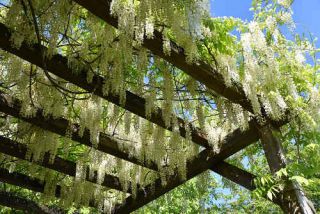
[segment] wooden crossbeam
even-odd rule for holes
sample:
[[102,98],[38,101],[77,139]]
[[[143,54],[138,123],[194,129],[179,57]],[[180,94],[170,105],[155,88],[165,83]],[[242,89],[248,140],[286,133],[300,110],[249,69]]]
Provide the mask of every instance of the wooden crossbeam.
[[[50,114],[45,117],[42,115],[43,110],[38,108],[36,115],[28,117],[20,114],[21,110],[21,101],[7,95],[0,91],[0,111],[18,118],[35,125],[41,128],[63,136],[66,136],[70,127],[71,122],[69,120],[62,118],[53,118]],[[131,162],[157,171],[157,166],[154,162],[150,161],[144,161],[139,157],[134,155],[130,155],[128,151],[124,151],[122,146],[120,145],[118,141],[114,139],[103,133],[100,133],[99,138],[99,144],[97,148],[98,150],[114,156]],[[86,128],[82,136],[79,133],[80,124],[72,124],[72,134],[71,139],[82,144],[87,146],[92,147],[92,144],[90,140],[90,131]]]
[[[42,56],[47,54],[47,48],[44,46],[40,46],[37,44],[28,44],[23,42],[20,48],[14,47],[10,41],[11,35],[10,29],[5,26],[4,24],[0,23],[0,48],[9,52],[33,64],[38,66],[63,79],[81,88],[113,103],[137,115],[150,121],[151,122],[171,131],[173,127],[172,126],[166,127],[165,123],[162,116],[162,110],[158,108],[152,112],[150,118],[146,117],[145,99],[126,90],[126,101],[124,105],[120,105],[120,96],[118,95],[109,93],[108,95],[103,95],[103,85],[108,80],[98,75],[94,75],[91,82],[87,82],[87,76],[89,73],[89,69],[85,68],[80,71],[73,71],[68,65],[68,59],[60,54],[56,54],[49,59]],[[189,124],[190,128],[192,141],[207,148],[210,147],[208,141],[203,134],[196,128]],[[186,134],[185,121],[177,116],[180,134],[184,138]]]
[[[255,180],[256,176],[244,170],[238,170],[238,168],[233,165],[229,164],[225,164],[225,162],[221,162],[219,163],[220,167],[218,169],[215,165],[210,168],[210,169],[215,172],[232,181],[237,184],[238,184],[243,187],[250,191],[252,191],[256,189],[256,187],[254,183],[254,178]],[[268,200],[280,206],[281,202],[281,194],[277,193],[274,193],[274,197],[271,199],[266,196],[268,195],[264,195],[263,197]]]
[[[47,152],[44,156],[42,161],[33,162],[33,163],[53,170],[70,176],[75,177],[76,173],[76,163],[61,158],[56,156],[53,162],[49,162],[50,156]],[[26,157],[26,154],[28,150],[27,146],[0,135],[0,152],[5,154],[11,156],[24,160],[29,161]],[[122,186],[118,177],[106,174],[104,180],[101,185],[110,188],[115,189],[119,191],[124,191],[124,189]],[[97,184],[97,172],[95,172],[94,176],[89,176],[89,173],[87,173],[86,178],[87,181]],[[126,191],[130,194],[132,190],[130,181],[128,185],[130,187]]]
[[210,171],[211,170],[220,175],[226,178],[243,187],[251,191],[257,188],[256,187],[254,184],[254,178],[257,177],[250,173],[226,162],[220,162],[216,164],[215,164],[210,167]]
[[[45,187],[44,183],[40,180],[35,178],[31,178],[21,173],[15,172],[11,172],[10,174],[9,170],[2,168],[0,168],[0,182],[7,183],[16,186],[26,189],[36,192],[43,193]],[[61,194],[61,186],[57,185],[57,187],[55,190],[55,196],[60,198]]]
[[[225,177],[228,172],[228,177],[232,178],[236,182],[243,186],[252,188],[250,181],[242,176],[240,180],[236,177],[231,176],[236,175],[222,169],[227,163],[222,164],[220,169],[219,163],[237,152],[243,149],[249,145],[257,141],[259,137],[255,124],[256,122],[252,120],[249,123],[249,129],[242,131],[239,128],[225,137],[222,143],[220,151],[218,154],[212,154],[210,149],[206,149],[201,152],[196,158],[192,160],[187,162],[187,180],[191,179],[205,171],[212,168],[218,173],[222,172]],[[124,203],[116,205],[114,212],[117,213],[126,213],[131,212],[154,200],[160,196],[180,185],[186,181],[181,180],[177,175],[173,175],[167,179],[168,183],[164,188],[161,183],[161,179],[157,179],[152,185],[146,186],[144,190],[139,190],[135,199],[131,195],[126,199]],[[244,174],[242,170],[238,170],[237,174],[239,177]],[[237,167],[233,167],[234,170]]]
[[[196,80],[201,82],[214,91],[218,94],[226,98],[232,102],[240,104],[245,109],[253,112],[252,106],[250,102],[247,98],[240,84],[235,83],[231,86],[227,86],[222,75],[218,71],[214,70],[211,66],[203,62],[192,63],[192,64],[187,63],[186,56],[185,52],[183,48],[178,46],[175,42],[171,41],[170,43],[171,47],[171,52],[170,56],[165,54],[163,50],[163,37],[161,33],[155,30],[153,38],[144,38],[143,46],[148,49],[154,54],[164,59],[191,76]],[[90,12],[103,20],[110,25],[116,28],[118,27],[118,22],[117,17],[111,16],[110,12],[110,8],[111,0],[73,0],[85,8]]]
[[0,203],[1,205],[9,207],[16,210],[21,210],[25,212],[26,213],[49,214],[60,214],[67,213],[63,210],[58,208],[52,208],[42,205],[38,204],[35,202],[29,199],[22,197],[10,192],[4,191],[0,191]]
[[[28,176],[18,172],[9,172],[9,170],[0,167],[0,182],[1,182],[13,185],[22,188],[30,190],[34,192],[43,193],[45,192],[45,183],[39,179],[35,178],[32,178]],[[60,185],[56,185],[55,190],[55,194],[53,195],[57,198],[61,198],[62,197],[62,193],[61,192],[62,188]],[[90,207],[96,207],[96,206],[93,201],[90,201],[89,204]]]

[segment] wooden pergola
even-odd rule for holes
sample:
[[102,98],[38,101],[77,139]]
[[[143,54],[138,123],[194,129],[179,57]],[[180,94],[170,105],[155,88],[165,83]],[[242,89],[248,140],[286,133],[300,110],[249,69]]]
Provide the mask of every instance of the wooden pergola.
[[[224,161],[224,160],[259,140],[262,144],[271,172],[274,173],[287,165],[280,141],[274,133],[282,126],[288,123],[290,119],[288,111],[287,118],[280,121],[273,121],[265,115],[266,125],[262,126],[253,118],[249,123],[249,128],[243,131],[239,128],[229,134],[223,139],[220,150],[217,154],[212,153],[207,137],[197,128],[190,125],[192,142],[206,148],[187,163],[187,181],[207,170],[211,170],[249,190],[254,190],[255,186],[253,180],[256,176]],[[10,39],[13,32],[6,26],[0,23],[0,48],[25,60],[77,86],[156,124],[170,131],[172,130],[172,126],[166,127],[165,123],[161,114],[162,110],[158,108],[152,114],[150,118],[146,118],[145,99],[127,90],[125,104],[121,105],[119,96],[114,94],[104,95],[102,87],[107,80],[100,76],[94,75],[92,82],[87,82],[87,75],[89,71],[84,68],[80,72],[73,72],[66,57],[56,54],[51,58],[43,58],[47,51],[47,47],[36,44],[28,44],[24,42],[18,49],[11,43]],[[252,106],[240,84],[227,85],[222,75],[217,71],[212,71],[212,67],[203,62],[199,62],[191,64],[187,63],[186,56],[183,49],[171,40],[171,55],[164,54],[162,36],[160,32],[156,32],[152,39],[145,38],[143,46],[157,56],[162,58],[203,84],[209,89],[232,102],[240,105],[249,112],[253,112]],[[51,132],[65,136],[70,123],[67,119],[50,116],[43,116],[43,109],[37,109],[35,116],[27,117],[21,114],[21,101],[0,91],[0,111]],[[185,182],[176,175],[172,175],[168,180],[167,186],[162,186],[160,177],[151,184],[138,190],[136,197],[128,196],[124,202],[115,206],[113,213],[129,213],[143,206]],[[289,181],[284,191],[277,194],[271,201],[280,206],[285,213],[315,213],[312,203],[306,198],[301,187],[293,181]],[[129,155],[128,151],[123,150],[118,141],[104,133],[100,133],[98,150],[116,157],[155,171],[159,170],[156,164],[152,162],[141,160],[141,157]],[[33,202],[6,192],[0,192],[0,204],[17,209],[27,210],[38,213],[63,213],[63,209],[52,209],[38,205]],[[78,4],[113,27],[118,28],[117,18],[110,15],[110,6],[111,0],[73,0]],[[21,187],[36,192],[44,192],[44,184],[37,180],[16,172],[11,173],[6,169],[0,167],[0,181]],[[33,163],[70,176],[76,176],[76,163],[57,157],[50,163],[49,154],[45,154],[44,161]],[[26,160],[27,147],[13,140],[0,136],[0,152],[19,159]],[[81,144],[91,147],[90,136],[90,130],[86,129],[83,135],[79,134],[79,124],[73,124],[71,139]],[[124,191],[118,176],[106,175],[102,185],[109,188]],[[182,118],[177,118],[181,137],[186,137],[186,123]],[[97,183],[97,173],[94,177],[87,176],[86,180],[93,183]],[[61,195],[61,187],[57,185],[55,195],[58,199]],[[132,190],[130,186],[125,191],[130,194]],[[264,112],[262,105],[260,110]]]

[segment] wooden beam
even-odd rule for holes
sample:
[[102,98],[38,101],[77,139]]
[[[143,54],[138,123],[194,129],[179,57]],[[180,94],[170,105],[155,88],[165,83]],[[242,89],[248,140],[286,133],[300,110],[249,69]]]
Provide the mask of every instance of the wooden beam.
[[[244,131],[238,129],[227,135],[224,139],[219,154],[214,154],[208,149],[203,150],[196,158],[192,160],[187,162],[187,180],[191,179],[205,171],[212,168],[219,172],[227,176],[228,172],[220,168],[227,165],[223,163],[220,167],[219,163],[227,158],[251,144],[255,142],[259,139],[258,131],[255,126],[256,122],[253,120],[249,122],[249,129]],[[130,195],[123,204],[117,204],[114,210],[114,213],[127,213],[131,212],[156,199],[160,196],[168,192],[178,186],[184,183],[185,181],[180,179],[178,175],[171,175],[167,180],[167,184],[164,188],[161,183],[161,179],[157,179],[153,184],[146,186],[143,190],[139,190],[135,199]],[[232,180],[236,182],[245,187],[253,188],[250,186],[251,180],[245,180],[251,177],[250,176],[247,178],[232,178]],[[238,172],[239,176],[244,172]],[[232,173],[227,177],[232,177]]]
[[[33,163],[53,170],[70,176],[75,177],[76,173],[76,163],[60,158],[57,155],[52,163],[49,161],[50,155],[46,152],[42,161],[32,162]],[[28,150],[27,146],[2,136],[0,136],[0,152],[10,156],[12,156],[23,160],[30,161],[26,159],[26,154]],[[119,191],[124,191],[124,190],[118,177],[106,174],[103,183],[100,185],[110,188],[115,189]],[[87,173],[86,178],[87,181],[97,184],[97,173],[95,170],[94,176],[89,176],[89,173]],[[131,184],[129,181],[129,189],[125,190],[130,194],[132,190],[131,188]]]
[[[43,110],[38,108],[36,112],[36,115],[28,117],[20,114],[21,110],[21,101],[12,97],[7,95],[0,91],[0,111],[35,125],[41,128],[52,132],[62,136],[66,136],[68,131],[70,127],[71,122],[66,119],[62,118],[55,118],[51,115],[43,116]],[[134,155],[130,155],[128,151],[124,151],[123,145],[120,145],[118,141],[112,138],[104,133],[99,133],[99,142],[97,150],[107,153],[114,156],[151,169],[156,170],[158,169],[156,164],[154,162],[150,161],[141,160],[140,157]],[[92,147],[92,144],[90,138],[90,131],[86,128],[82,136],[79,133],[80,124],[72,124],[72,134],[71,139],[82,144],[87,146]]]
[[[171,131],[173,127],[172,126],[166,127],[162,115],[162,111],[159,107],[152,113],[150,118],[146,118],[146,110],[145,106],[146,100],[143,98],[128,91],[126,91],[126,101],[124,105],[120,105],[120,96],[115,94],[104,95],[103,90],[103,85],[107,80],[98,75],[94,75],[91,83],[86,80],[90,69],[84,68],[80,71],[74,71],[69,68],[67,58],[59,54],[54,55],[49,59],[42,56],[42,54],[46,56],[47,54],[47,48],[43,46],[39,46],[38,44],[28,44],[24,41],[19,49],[13,46],[10,40],[12,34],[9,28],[7,28],[4,24],[0,23],[0,48],[9,52],[33,64],[38,66],[67,81],[79,87],[121,107],[166,129]],[[193,142],[205,147],[210,148],[208,141],[203,134],[196,128],[191,125],[190,124],[191,136]],[[185,121],[178,117],[177,118],[181,137],[185,137],[186,133],[185,125]]]
[[[210,169],[215,172],[232,181],[237,184],[238,184],[243,187],[250,191],[252,191],[256,189],[256,187],[254,183],[254,178],[255,180],[256,176],[252,174],[233,165],[229,164],[225,162],[220,162],[220,163],[211,167]],[[277,193],[275,193],[275,195],[272,199],[272,200],[265,195],[263,197],[268,200],[280,206],[280,199],[281,195]]]
[[[9,170],[2,168],[0,168],[0,182],[6,183],[23,188],[36,192],[43,193],[45,185],[44,184],[41,180],[34,178],[30,178],[30,177],[20,173],[16,172],[14,172],[10,173]],[[61,186],[57,186],[55,193],[56,198],[61,196]]]
[[[0,167],[0,182],[6,183],[9,184],[26,189],[33,191],[33,192],[44,193],[45,189],[45,183],[39,179],[35,178],[32,178],[28,176],[18,172],[10,172],[6,169]],[[57,198],[61,198],[61,191],[62,189],[60,185],[56,185],[55,192],[55,197]],[[90,207],[96,207],[95,203],[92,201],[90,201],[89,204]]]
[[256,187],[254,184],[254,178],[257,177],[248,172],[226,162],[218,162],[220,163],[211,166],[210,169],[216,173],[222,176],[239,185],[251,191],[257,188]]
[[25,212],[25,213],[54,214],[60,214],[67,213],[63,210],[58,208],[52,208],[42,205],[38,204],[35,202],[29,199],[22,197],[10,192],[4,191],[0,191],[0,203],[1,205],[9,207],[16,210],[21,210]]
[[[186,59],[186,55],[184,49],[172,41],[170,42],[171,48],[171,56],[164,54],[163,47],[163,37],[161,33],[155,30],[154,37],[150,39],[144,38],[143,46],[148,49],[154,54],[160,57],[169,62],[189,75],[195,79],[201,82],[209,88],[216,92],[218,94],[226,98],[232,102],[240,104],[243,108],[253,113],[253,109],[251,103],[247,98],[243,90],[241,85],[239,83],[235,83],[231,86],[227,86],[221,73],[220,73],[211,66],[201,61],[199,62],[189,64]],[[96,16],[100,18],[113,27],[118,28],[118,22],[117,17],[111,16],[110,12],[110,8],[111,0],[73,0],[85,8],[90,12]]]
[[[263,126],[256,125],[258,130],[261,138],[261,142],[271,171],[274,174],[281,169],[285,168],[287,166],[286,159],[279,136],[280,134],[276,129],[269,124]],[[295,181],[290,180],[284,176],[283,179],[286,181],[286,185],[279,198],[280,202],[280,206],[285,213],[290,213],[315,214],[316,211],[312,203],[306,196],[301,186]]]

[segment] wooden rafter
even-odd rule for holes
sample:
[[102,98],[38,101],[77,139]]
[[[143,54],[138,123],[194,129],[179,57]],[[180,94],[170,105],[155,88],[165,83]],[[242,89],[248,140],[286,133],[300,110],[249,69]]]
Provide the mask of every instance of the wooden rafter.
[[[50,162],[50,154],[46,153],[41,161],[33,162],[32,163],[36,164],[49,169],[74,177],[76,176],[76,163],[71,161],[66,160],[56,156],[54,161]],[[30,161],[26,159],[27,150],[28,150],[27,146],[5,137],[0,136],[0,152],[4,154],[24,160]],[[131,194],[131,185],[129,181],[128,190],[123,188],[118,177],[106,174],[103,181],[101,185],[106,187],[115,189],[119,191],[125,191]],[[97,184],[97,172],[95,172],[94,176],[89,176],[89,174],[86,175],[86,180],[93,183]]]
[[[176,44],[175,42],[171,41],[171,52],[170,56],[166,55],[163,50],[163,38],[161,33],[157,31],[154,32],[154,37],[150,39],[145,38],[142,45],[149,50],[154,54],[164,59],[191,76],[196,80],[201,82],[214,91],[218,94],[226,98],[232,102],[237,103],[244,107],[244,109],[248,110],[252,112],[252,107],[250,102],[247,98],[242,88],[239,84],[235,83],[231,87],[227,86],[222,75],[218,71],[214,70],[211,66],[203,62],[199,62],[191,64],[187,63],[186,56],[184,49]],[[117,18],[111,15],[110,10],[111,0],[73,0],[85,8],[90,12],[96,16],[100,18],[110,25],[116,28],[118,27],[118,23]]]
[[[21,110],[21,101],[14,98],[6,95],[0,91],[0,111],[35,125],[43,129],[47,130],[62,136],[66,136],[68,134],[68,130],[70,130],[70,126],[71,122],[61,117],[59,118],[54,118],[50,115],[44,116],[42,115],[43,110],[38,108],[35,116],[28,117],[20,114]],[[118,141],[103,133],[100,133],[99,138],[99,144],[97,150],[101,151],[127,161],[155,170],[157,170],[157,165],[151,161],[143,161],[139,156],[130,155],[128,151],[124,151],[122,146]],[[90,140],[90,131],[86,128],[82,136],[79,133],[80,124],[73,124],[71,127],[72,128],[71,133],[72,134],[71,139],[82,144],[87,146],[92,147],[92,144]]]
[[[35,192],[40,193],[44,193],[45,191],[45,183],[41,181],[42,180],[36,178],[32,178],[28,176],[18,172],[10,172],[9,170],[0,167],[0,182],[6,183],[12,185]],[[62,197],[62,193],[61,192],[62,188],[60,185],[56,185],[55,190],[55,194],[53,195],[57,198],[61,198]],[[93,201],[90,201],[89,204],[90,207],[96,207],[96,206]]]
[[[44,183],[40,180],[35,178],[31,178],[21,173],[15,172],[11,172],[8,170],[4,168],[0,168],[0,182],[1,182],[9,184],[23,188],[36,192],[43,193],[45,187]],[[61,186],[57,185],[56,191],[55,192],[55,196],[60,198],[61,194]]]

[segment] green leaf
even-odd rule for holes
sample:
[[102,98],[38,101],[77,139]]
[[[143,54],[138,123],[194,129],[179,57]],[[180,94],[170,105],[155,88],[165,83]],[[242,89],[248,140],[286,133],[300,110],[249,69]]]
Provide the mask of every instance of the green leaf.
[[267,192],[267,196],[271,201],[273,197],[273,193],[270,191]]
[[309,183],[308,179],[305,178],[301,176],[294,176],[290,178],[292,179],[291,180],[297,181],[299,184],[307,186],[309,185]]

